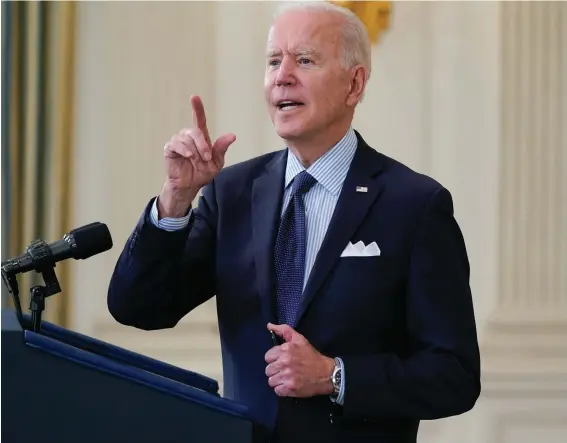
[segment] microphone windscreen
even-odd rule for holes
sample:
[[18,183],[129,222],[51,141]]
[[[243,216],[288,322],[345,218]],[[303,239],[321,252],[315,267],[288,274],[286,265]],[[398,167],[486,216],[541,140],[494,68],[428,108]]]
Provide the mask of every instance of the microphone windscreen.
[[112,248],[113,244],[111,235],[107,225],[99,222],[95,222],[70,231],[69,235],[74,237],[76,247],[74,250],[73,255],[75,259],[85,259],[108,250]]

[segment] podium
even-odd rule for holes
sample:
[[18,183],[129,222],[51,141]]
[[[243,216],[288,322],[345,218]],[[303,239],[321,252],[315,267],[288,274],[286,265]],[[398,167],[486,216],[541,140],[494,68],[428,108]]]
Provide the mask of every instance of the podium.
[[2,368],[2,419],[1,440],[7,443],[49,442],[60,443],[246,443],[255,441],[255,435],[264,433],[249,417],[245,406],[219,396],[217,382],[209,378],[57,326],[43,321],[41,331],[37,333],[22,329],[13,310],[3,310],[1,346]]

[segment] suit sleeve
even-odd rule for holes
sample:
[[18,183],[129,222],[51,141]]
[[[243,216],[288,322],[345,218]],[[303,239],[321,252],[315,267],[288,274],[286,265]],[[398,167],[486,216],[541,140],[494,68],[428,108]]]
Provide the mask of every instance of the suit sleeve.
[[216,202],[214,196],[214,183],[204,188],[197,208],[192,210],[187,227],[171,231],[158,228],[151,220],[151,210],[155,199],[151,200],[135,228],[129,237],[115,267],[108,290],[107,301],[109,312],[119,323],[147,330],[170,328],[174,326],[189,312],[214,296],[215,287]]
[[469,264],[462,234],[453,216],[453,205],[450,193],[445,189],[439,189],[433,195],[427,205],[417,230],[411,255],[406,297],[406,330],[408,347],[404,355],[389,354],[342,356],[347,378],[342,416],[353,419],[390,417],[423,420],[436,419],[461,414],[473,407],[480,393],[480,360],[471,292],[469,284]]

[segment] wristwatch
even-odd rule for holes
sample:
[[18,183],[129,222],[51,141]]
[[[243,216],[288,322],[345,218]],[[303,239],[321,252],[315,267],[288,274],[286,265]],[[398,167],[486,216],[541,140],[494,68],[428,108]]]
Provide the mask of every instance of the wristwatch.
[[341,385],[342,378],[342,374],[341,367],[339,361],[335,357],[335,366],[333,372],[331,376],[331,381],[333,386],[334,392],[332,396],[336,398],[339,394]]

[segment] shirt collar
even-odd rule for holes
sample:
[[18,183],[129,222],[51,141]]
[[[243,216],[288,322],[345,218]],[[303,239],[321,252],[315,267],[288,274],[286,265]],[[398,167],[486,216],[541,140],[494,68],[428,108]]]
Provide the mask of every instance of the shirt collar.
[[[351,126],[343,138],[307,169],[307,172],[313,176],[323,187],[333,194],[337,195],[340,191],[349,169],[357,147],[357,138],[354,130]],[[285,182],[286,189],[298,173],[305,171],[305,168],[291,150],[288,149]]]

